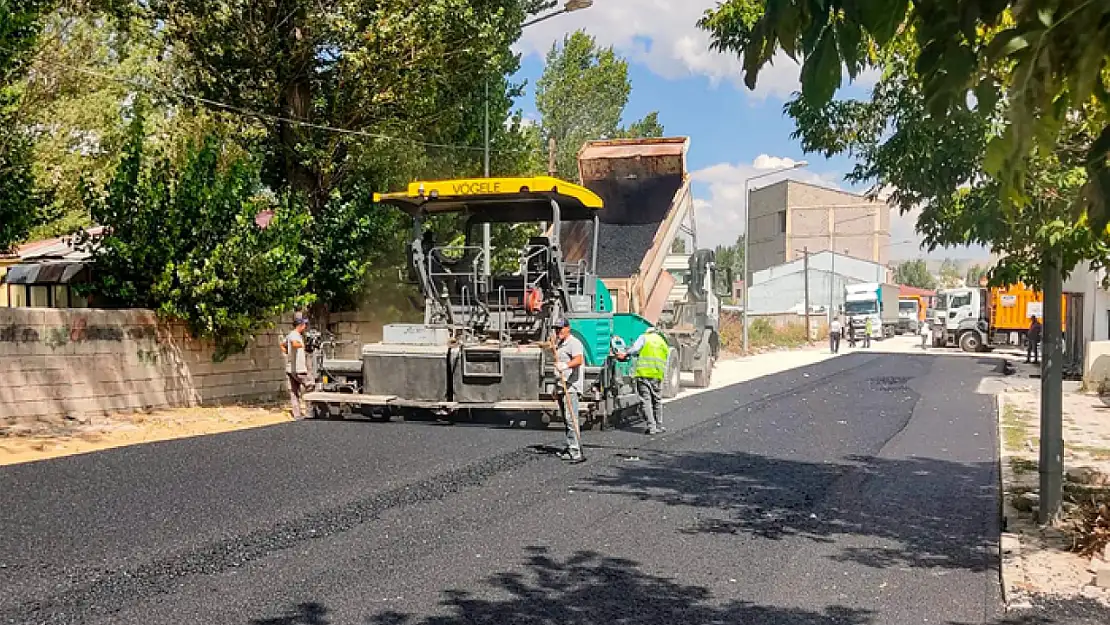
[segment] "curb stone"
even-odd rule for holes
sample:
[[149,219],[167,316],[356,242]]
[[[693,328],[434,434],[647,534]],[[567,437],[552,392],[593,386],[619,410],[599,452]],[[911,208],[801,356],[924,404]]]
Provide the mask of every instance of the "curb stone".
[[[1001,534],[1000,544],[1000,571],[1002,599],[1006,610],[1026,610],[1034,607],[1028,592],[1021,589],[1028,584],[1024,565],[1022,540],[1019,534],[1008,532],[1004,530]],[[1004,404],[1003,393],[995,394],[996,406],[996,426],[998,430],[998,458],[1000,473],[1000,521],[1004,529],[1007,525],[1006,521],[1009,495],[1007,485],[1015,482],[1012,469],[1006,460],[1005,439],[1003,425]]]

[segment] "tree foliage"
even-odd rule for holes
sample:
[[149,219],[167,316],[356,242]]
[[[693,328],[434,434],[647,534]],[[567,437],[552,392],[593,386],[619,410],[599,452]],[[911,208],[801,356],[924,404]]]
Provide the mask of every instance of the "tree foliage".
[[[308,197],[314,214],[321,213],[336,194],[343,194],[351,178],[377,177],[369,151],[419,156],[423,147],[404,141],[387,141],[363,134],[419,138],[432,142],[478,145],[488,83],[493,120],[504,120],[514,91],[503,76],[516,69],[516,57],[509,48],[519,35],[526,8],[519,0],[493,0],[477,3],[466,0],[360,0],[344,3],[297,0],[261,3],[254,0],[154,0],[150,4],[178,55],[183,82],[198,94],[257,114],[265,135],[259,147],[264,155],[264,180],[274,188],[289,186]],[[465,150],[463,156],[480,164],[480,151]],[[350,133],[330,132],[304,124],[338,127]]]
[[906,261],[899,264],[895,267],[893,279],[897,284],[932,290],[938,286],[935,277],[928,270],[925,259],[915,259],[917,260]]
[[974,108],[989,116],[1000,102],[1004,105],[997,132],[990,137],[982,169],[992,177],[1003,211],[1025,207],[1050,186],[1060,192],[1061,179],[1045,180],[1037,176],[1042,159],[1053,159],[1059,142],[1075,131],[1067,126],[1084,119],[1090,139],[1061,167],[1085,171],[1085,180],[1068,180],[1066,200],[1075,218],[1089,219],[1101,237],[1110,218],[1110,167],[1107,160],[1110,132],[1107,62],[1110,57],[1110,3],[1088,0],[1041,0],[1033,3],[1014,0],[928,0],[880,2],[869,0],[833,0],[818,3],[805,0],[728,0],[706,14],[699,24],[711,33],[713,48],[742,55],[747,85],[754,88],[759,72],[780,49],[795,59],[804,58],[801,74],[803,99],[812,107],[826,106],[839,86],[843,69],[853,78],[867,65],[882,64],[876,54],[901,37],[912,37],[916,52],[908,59],[920,83],[922,101],[934,118]]
[[32,225],[36,199],[33,182],[31,140],[26,128],[20,121],[19,114],[22,92],[17,82],[27,71],[29,57],[35,46],[41,29],[41,14],[50,6],[51,2],[36,0],[0,0],[0,252],[6,251],[24,238]]
[[[30,239],[58,236],[90,224],[83,196],[88,187],[104,188],[111,179],[128,137],[127,113],[135,97],[136,85],[172,82],[169,63],[164,60],[162,37],[139,16],[119,18],[103,13],[90,3],[62,4],[43,18],[43,35],[31,62],[32,71],[23,84],[22,125],[32,130],[35,186],[42,191],[40,202],[33,212],[35,224]],[[166,120],[170,107],[164,97],[156,97],[154,106],[149,107],[146,126],[149,139],[171,145],[190,125],[189,119]]]
[[[191,147],[180,165],[168,158],[150,154],[144,145],[144,118],[140,112],[131,123],[125,154],[105,192],[88,196],[92,218],[107,229],[95,241],[84,235],[81,242],[92,253],[92,283],[88,286],[97,303],[104,306],[153,308],[164,315],[186,321],[193,336],[214,339],[218,357],[243,349],[250,337],[278,314],[306,304],[301,237],[310,217],[291,197],[275,198],[263,193],[258,167],[242,160],[225,161],[218,143],[214,139]],[[267,226],[259,226],[255,217],[270,211],[274,213]]]
[[978,286],[982,278],[989,277],[990,266],[975,264],[968,267],[965,278],[965,284],[968,286]]
[[718,245],[715,249],[715,259],[718,269],[725,274],[730,268],[735,278],[744,279],[744,234],[740,234],[737,238],[735,243],[731,245]]
[[946,258],[942,263],[938,273],[939,282],[939,286],[943,288],[953,288],[963,286],[964,281],[964,277],[960,270],[959,265],[952,259]]
[[907,30],[873,53],[873,62],[884,69],[868,100],[836,100],[816,105],[802,95],[787,103],[786,110],[797,122],[796,134],[805,150],[854,156],[857,164],[846,178],[854,182],[871,184],[890,192],[890,199],[903,213],[920,210],[917,227],[929,249],[976,244],[990,247],[1004,256],[991,277],[997,283],[1018,281],[1038,285],[1046,261],[1058,264],[1065,273],[1082,261],[1092,261],[1099,267],[1108,259],[1104,231],[1095,229],[1077,205],[1086,179],[1082,159],[1093,140],[1090,118],[1077,118],[1061,126],[1061,135],[1054,149],[1030,156],[1032,167],[1025,181],[1027,202],[1007,204],[1000,189],[1002,185],[987,169],[991,146],[1002,131],[1007,104],[1001,99],[992,107],[956,108],[938,114],[930,110],[924,79],[916,68],[921,52],[912,31]]
[[627,61],[615,53],[612,47],[600,49],[595,38],[582,31],[577,31],[552,46],[547,55],[545,70],[537,84],[536,105],[541,116],[544,143],[555,138],[557,172],[560,177],[577,180],[577,155],[584,142],[591,140],[625,137],[657,137],[663,135],[663,128],[654,112],[633,123],[626,129],[619,126],[631,92]]

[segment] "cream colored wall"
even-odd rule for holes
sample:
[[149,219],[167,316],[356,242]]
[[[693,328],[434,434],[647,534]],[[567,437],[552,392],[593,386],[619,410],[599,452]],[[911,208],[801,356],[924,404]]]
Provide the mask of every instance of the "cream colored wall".
[[[244,353],[232,355],[222,362],[213,362],[213,344],[193,339],[182,324],[161,322],[150,310],[125,310],[0,308],[0,418],[99,414],[157,408],[275,398],[284,395],[284,364],[277,344],[289,327],[288,319],[256,337]],[[361,343],[379,339],[381,325],[360,312],[332,316],[342,340],[352,340],[341,356],[356,357]]]

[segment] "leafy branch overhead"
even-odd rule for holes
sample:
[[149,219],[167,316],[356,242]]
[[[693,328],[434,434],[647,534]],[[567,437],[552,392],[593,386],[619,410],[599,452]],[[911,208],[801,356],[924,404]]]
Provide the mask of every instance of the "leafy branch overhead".
[[1110,169],[1107,162],[1110,129],[1105,110],[1110,101],[1107,66],[1110,49],[1110,4],[1101,0],[1042,0],[1034,3],[1011,0],[887,0],[727,0],[702,18],[700,25],[711,33],[713,48],[742,56],[747,86],[754,86],[760,72],[779,50],[801,62],[802,95],[810,106],[819,107],[830,101],[841,82],[842,69],[851,77],[876,62],[878,53],[901,36],[911,35],[918,49],[913,69],[919,77],[927,110],[934,115],[976,108],[990,112],[999,101],[1005,103],[1002,131],[990,139],[984,168],[998,183],[998,192],[1005,208],[1030,202],[1032,157],[1053,152],[1067,121],[1088,120],[1094,137],[1081,162],[1088,175],[1081,192],[1072,198],[1077,214],[1085,214],[1101,233],[1110,219]]

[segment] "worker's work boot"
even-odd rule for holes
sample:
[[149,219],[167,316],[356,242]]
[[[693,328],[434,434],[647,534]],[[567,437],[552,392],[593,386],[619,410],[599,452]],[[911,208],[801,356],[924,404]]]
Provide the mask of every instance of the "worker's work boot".
[[574,464],[584,462],[586,459],[579,450],[577,454],[572,450],[568,449],[559,453],[558,456],[563,461]]

